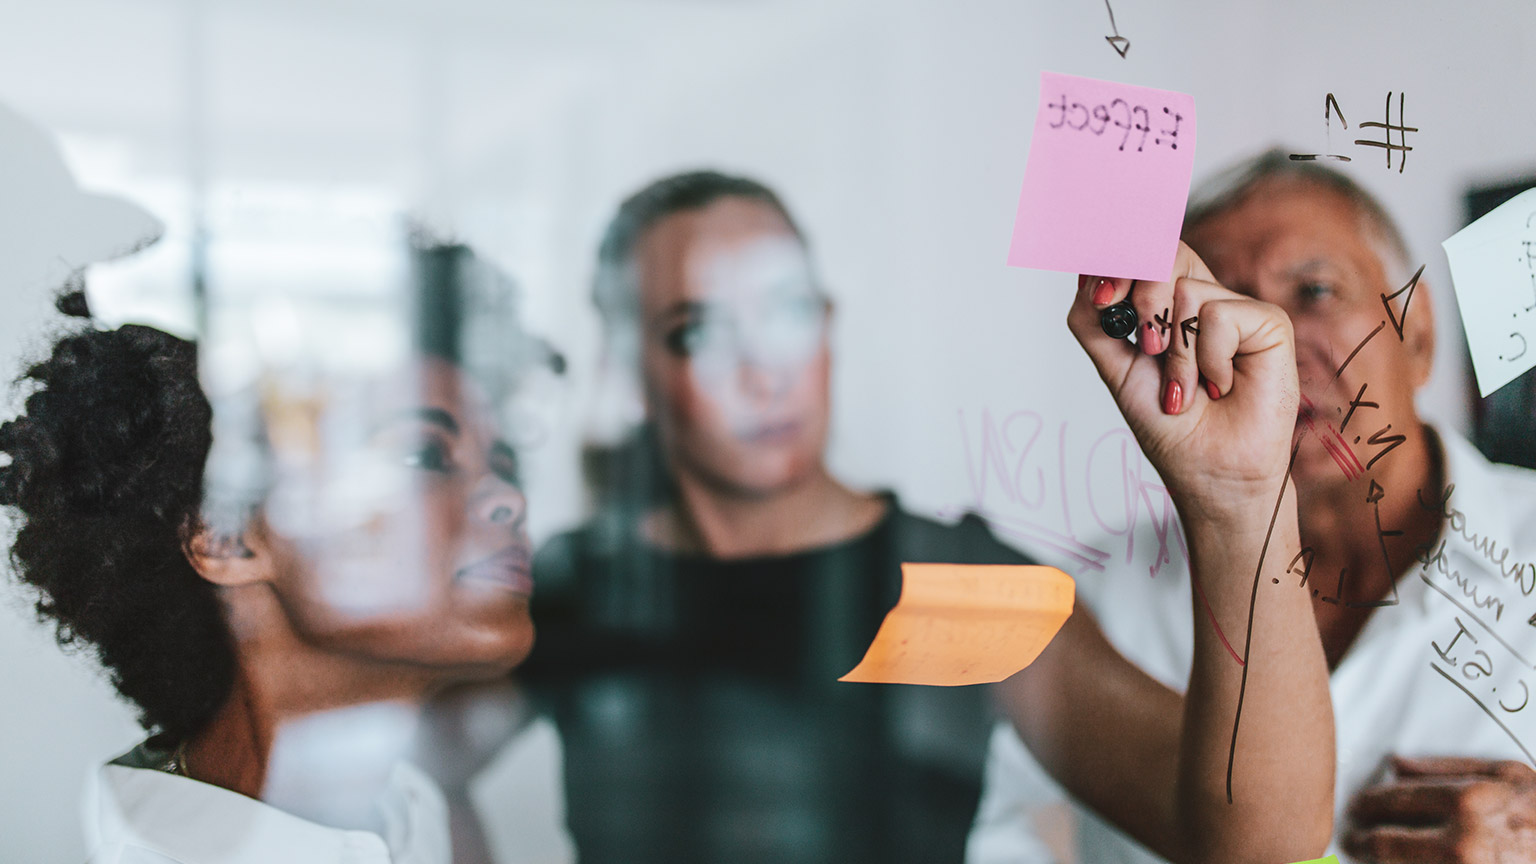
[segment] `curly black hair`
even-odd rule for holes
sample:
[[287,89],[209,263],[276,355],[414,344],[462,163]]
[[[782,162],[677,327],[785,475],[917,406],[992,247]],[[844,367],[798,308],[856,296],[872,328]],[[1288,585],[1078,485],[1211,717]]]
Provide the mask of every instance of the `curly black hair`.
[[[214,587],[195,572],[183,551],[185,542],[200,526],[204,468],[211,445],[211,407],[199,385],[195,344],[148,327],[129,324],[113,330],[82,328],[59,338],[49,357],[28,367],[18,382],[32,388],[20,416],[0,426],[0,453],[8,454],[11,463],[0,467],[0,500],[18,519],[10,557],[16,576],[36,590],[38,618],[54,621],[61,646],[88,644],[121,695],[138,705],[143,726],[173,745],[192,737],[208,722],[232,689],[235,666],[234,646]],[[80,283],[75,280],[58,302],[59,311],[79,318],[89,315]]]

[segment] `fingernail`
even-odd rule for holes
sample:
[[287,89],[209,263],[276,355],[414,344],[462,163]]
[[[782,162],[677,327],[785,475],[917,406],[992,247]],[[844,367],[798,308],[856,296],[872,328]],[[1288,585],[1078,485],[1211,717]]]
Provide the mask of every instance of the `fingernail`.
[[1182,405],[1182,388],[1178,381],[1170,380],[1166,387],[1163,399],[1163,409],[1165,414],[1174,415],[1178,414]]
[[1112,300],[1115,288],[1113,283],[1107,279],[1100,279],[1098,285],[1093,294],[1092,299],[1093,305],[1098,306],[1106,305]]
[[1159,354],[1163,347],[1161,334],[1156,328],[1154,324],[1149,322],[1144,324],[1144,333],[1140,343],[1144,353],[1151,355]]
[[1204,382],[1206,390],[1212,400],[1217,400],[1222,397],[1219,388],[1211,381],[1208,380]]

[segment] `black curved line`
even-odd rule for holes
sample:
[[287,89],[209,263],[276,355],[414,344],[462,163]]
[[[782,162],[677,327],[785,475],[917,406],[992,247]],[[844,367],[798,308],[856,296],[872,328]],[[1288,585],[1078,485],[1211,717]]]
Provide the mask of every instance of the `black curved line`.
[[1115,36],[1119,37],[1118,29],[1116,25],[1112,9],[1110,6],[1109,0],[1105,0],[1106,6],[1114,33]]

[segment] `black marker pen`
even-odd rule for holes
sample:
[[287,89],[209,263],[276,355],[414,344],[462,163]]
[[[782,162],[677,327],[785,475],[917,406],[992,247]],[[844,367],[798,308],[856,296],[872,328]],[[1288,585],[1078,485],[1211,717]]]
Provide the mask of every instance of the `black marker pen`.
[[1123,339],[1136,332],[1139,321],[1139,317],[1133,305],[1128,301],[1123,301],[1106,308],[1100,312],[1100,322],[1103,332],[1112,338]]

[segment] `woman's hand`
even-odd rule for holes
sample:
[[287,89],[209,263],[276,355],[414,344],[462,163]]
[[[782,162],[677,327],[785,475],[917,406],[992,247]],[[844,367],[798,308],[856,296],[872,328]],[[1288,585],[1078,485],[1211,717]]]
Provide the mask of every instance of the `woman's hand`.
[[[1272,509],[1288,464],[1299,399],[1292,327],[1285,313],[1273,305],[1233,293],[1217,283],[1199,257],[1181,241],[1170,283],[1083,276],[1067,325],[1090,356],[1143,449],[1167,484],[1187,523],[1201,519],[1218,525],[1237,524]],[[1104,334],[1099,311],[1128,298],[1139,314],[1138,343]]]
[[[1286,482],[1299,398],[1292,327],[1283,310],[1223,289],[1191,249],[1180,243],[1171,282],[1156,283],[1084,277],[1069,315],[1068,326],[1093,360],[1143,450],[1169,487],[1183,522],[1192,581],[1193,660],[1183,698],[1136,682],[1135,674],[1095,675],[1090,685],[1074,673],[1102,637],[1072,620],[1048,649],[1031,668],[1036,676],[1056,674],[1054,694],[1028,693],[1010,713],[1025,739],[1064,785],[1167,858],[1192,862],[1293,861],[1317,857],[1332,837],[1335,756],[1327,667],[1308,595],[1283,573],[1291,551],[1300,548],[1294,494]],[[1128,298],[1142,320],[1137,344],[1107,336],[1100,326],[1100,310]],[[1041,709],[1062,692],[1072,694],[1062,710]],[[1126,661],[1117,657],[1093,668],[1112,669]]]

